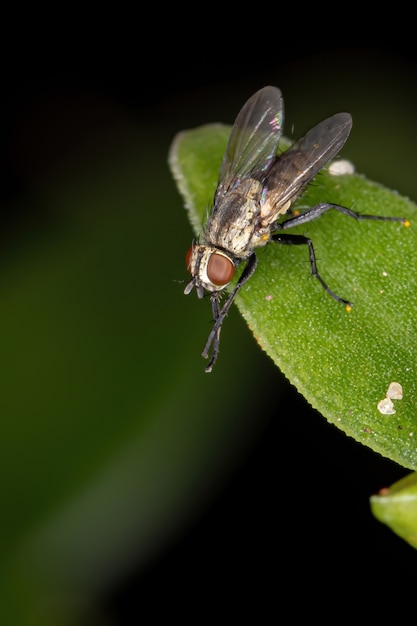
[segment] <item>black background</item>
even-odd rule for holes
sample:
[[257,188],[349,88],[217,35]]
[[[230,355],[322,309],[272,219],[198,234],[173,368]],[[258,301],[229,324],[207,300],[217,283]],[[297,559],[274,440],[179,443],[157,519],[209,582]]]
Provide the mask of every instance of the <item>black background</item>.
[[[340,610],[356,612],[365,603],[374,612],[390,598],[409,593],[408,576],[415,571],[416,552],[370,515],[369,495],[409,473],[344,436],[310,408],[290,385],[278,410],[274,406],[274,397],[270,398],[271,414],[247,458],[189,526],[183,530],[147,568],[129,572],[123,580],[96,599],[106,624],[150,623],[143,616],[152,615],[152,623],[161,618],[194,616],[196,624],[208,615],[216,615],[216,621],[231,619],[239,621],[253,610],[259,624],[291,613],[291,619],[304,615],[330,617],[332,622],[340,620]],[[172,23],[162,6],[159,11],[123,18],[118,25],[91,24],[82,32],[69,28],[66,19],[54,20],[48,32],[18,29],[5,48],[3,59],[2,135],[0,193],[3,201],[25,192],[24,182],[15,164],[16,134],[29,109],[47,93],[75,93],[86,89],[98,92],[143,116],[169,115],[170,108],[193,97],[192,93],[216,94],[231,82],[251,88],[263,75],[321,52],[330,59],[356,57],[363,46],[375,54],[393,54],[393,63],[413,65],[412,53],[381,36],[380,41],[352,41],[351,32],[342,37],[319,18],[320,27],[309,28],[301,8],[293,7],[306,28],[302,31],[292,15],[289,27],[261,6],[238,22],[234,13],[190,17],[188,13]],[[280,413],[302,419],[305,438],[298,467],[284,465],[286,452],[277,443]],[[4,239],[14,223],[30,216],[2,214]],[[311,449],[309,435],[320,440],[320,449]],[[266,365],[266,381],[271,380],[275,369]],[[307,521],[300,511],[307,509],[311,512]],[[309,482],[310,471],[314,477],[314,485]],[[80,14],[77,27],[84,22]]]

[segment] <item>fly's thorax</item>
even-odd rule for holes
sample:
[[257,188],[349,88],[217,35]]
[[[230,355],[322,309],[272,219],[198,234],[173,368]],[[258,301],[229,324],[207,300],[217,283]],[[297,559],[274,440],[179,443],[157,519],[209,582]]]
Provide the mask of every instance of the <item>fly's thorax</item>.
[[184,293],[188,294],[195,286],[199,297],[203,297],[203,290],[211,292],[220,291],[227,286],[234,276],[235,268],[235,264],[231,255],[211,244],[194,244],[188,251],[186,255],[186,266],[192,276],[192,279],[187,286]]
[[262,186],[260,182],[254,179],[246,179],[241,181],[231,190],[217,199],[211,215],[205,227],[204,232],[206,241],[213,245],[229,252],[231,257],[243,259],[248,257],[252,249],[250,242],[256,227],[259,214],[262,191]]

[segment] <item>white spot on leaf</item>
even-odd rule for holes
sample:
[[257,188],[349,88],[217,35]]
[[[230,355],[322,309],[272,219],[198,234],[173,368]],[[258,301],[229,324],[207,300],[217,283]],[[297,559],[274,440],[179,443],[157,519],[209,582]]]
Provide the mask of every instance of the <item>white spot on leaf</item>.
[[336,176],[352,174],[355,172],[355,168],[352,162],[344,159],[333,161],[330,165],[328,169],[329,174]]
[[388,389],[386,394],[387,398],[396,399],[402,399],[403,397],[403,392],[401,384],[396,382],[391,382]]
[[381,414],[386,415],[396,414],[394,413],[397,411],[395,411],[392,400],[389,398],[385,398],[379,402],[377,406],[377,407]]

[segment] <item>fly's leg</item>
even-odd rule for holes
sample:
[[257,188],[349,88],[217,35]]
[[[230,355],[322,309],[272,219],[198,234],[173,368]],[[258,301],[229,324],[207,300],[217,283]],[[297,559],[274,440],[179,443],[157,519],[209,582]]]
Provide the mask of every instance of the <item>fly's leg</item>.
[[361,214],[354,211],[346,207],[340,205],[329,203],[321,203],[299,214],[289,218],[285,221],[278,224],[273,225],[272,230],[286,230],[293,227],[315,220],[328,210],[334,209],[342,213],[359,221],[366,220],[401,222],[406,225],[408,224],[408,220],[401,217],[390,217],[373,215]]
[[[371,220],[400,222],[407,226],[409,223],[407,219],[400,217],[389,217],[372,215],[360,214],[346,207],[330,203],[322,203],[311,208],[300,214],[289,218],[283,222],[272,225],[272,230],[277,231],[286,230],[293,227],[307,223],[316,219],[329,209],[334,209],[342,213],[359,221],[364,220]],[[312,275],[316,277],[324,288],[335,300],[351,307],[352,303],[342,298],[332,291],[322,278],[318,271],[314,249],[312,241],[307,237],[301,235],[281,234],[275,234],[270,238],[277,243],[292,245],[307,245],[309,249],[309,256]]]
[[318,271],[313,243],[311,239],[301,235],[284,234],[280,235],[276,234],[271,239],[277,243],[289,245],[307,245],[309,249],[309,257],[311,268],[311,272],[314,277],[317,278],[320,283],[329,295],[337,301],[348,306],[352,306],[352,303],[338,296],[327,284],[322,278]]
[[233,290],[227,298],[221,309],[219,306],[219,292],[215,292],[211,295],[214,324],[202,353],[203,358],[208,358],[208,353],[212,345],[212,355],[208,364],[205,369],[206,374],[211,372],[219,353],[219,345],[220,333],[223,322],[231,306],[236,295],[241,288],[249,279],[255,271],[257,264],[257,257],[253,252],[247,262],[246,266]]
[[[211,336],[213,336],[211,341],[213,345],[213,351],[212,356],[209,363],[205,369],[206,374],[207,373],[211,372],[213,366],[217,358],[219,351],[219,345],[220,337],[221,325],[219,325],[214,333],[211,332],[202,355],[204,358],[208,358],[208,351],[210,346],[209,341]],[[214,326],[215,328],[220,316],[221,311],[219,303],[219,292],[215,292],[211,297],[212,309],[213,314]]]

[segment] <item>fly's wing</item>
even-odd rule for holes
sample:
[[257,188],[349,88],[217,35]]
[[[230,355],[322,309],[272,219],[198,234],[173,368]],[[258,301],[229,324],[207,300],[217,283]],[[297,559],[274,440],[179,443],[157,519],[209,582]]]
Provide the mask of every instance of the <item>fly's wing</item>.
[[295,198],[320,170],[333,158],[337,155],[348,138],[352,125],[352,119],[349,113],[339,113],[323,121],[311,129],[303,138],[298,141],[279,157],[269,172],[263,194],[263,200],[269,211],[277,213],[280,207],[284,207],[287,202]]
[[275,159],[283,123],[283,100],[279,88],[267,86],[252,95],[239,112],[232,128],[225,154],[220,169],[218,186],[216,192],[215,202],[221,199],[236,183],[245,178],[263,178],[267,170]]

